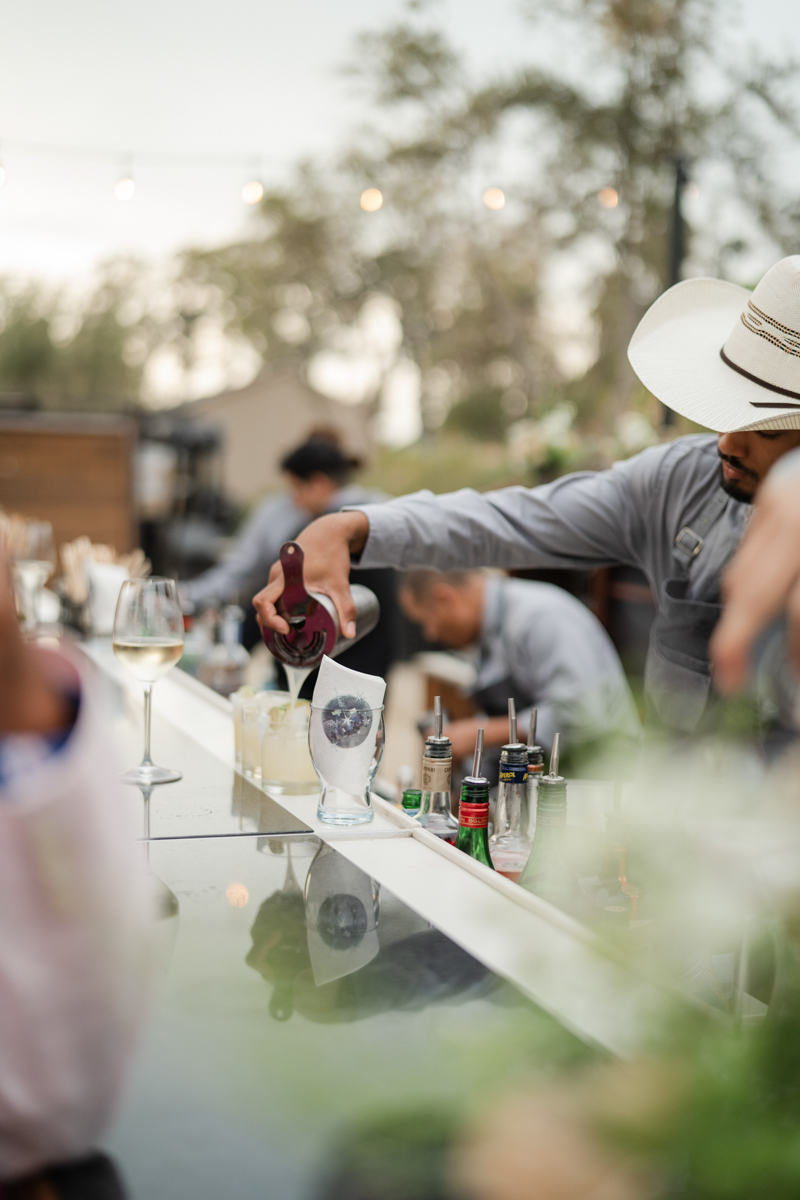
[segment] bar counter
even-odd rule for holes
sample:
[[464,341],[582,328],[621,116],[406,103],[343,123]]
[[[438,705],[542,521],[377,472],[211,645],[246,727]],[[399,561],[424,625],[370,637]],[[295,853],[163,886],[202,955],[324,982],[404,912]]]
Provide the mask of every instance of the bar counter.
[[[317,796],[269,796],[235,770],[231,705],[177,669],[153,688],[153,760],[184,772],[181,782],[154,788],[149,799],[131,787],[125,800],[137,809],[158,905],[158,982],[137,1059],[107,1145],[136,1200],[279,1197],[313,1200],[336,1165],[337,1153],[360,1121],[407,1112],[468,1113],[522,1069],[546,1069],[555,1055],[633,1054],[663,993],[658,985],[628,968],[601,941],[571,918],[426,833],[391,805],[375,798],[375,818],[369,825],[344,830],[317,822]],[[141,751],[141,689],[115,662],[109,645],[98,642],[83,647],[103,677],[125,767],[138,761]],[[325,901],[354,907],[350,941],[324,923]],[[322,906],[312,922],[306,910],[318,893]]]

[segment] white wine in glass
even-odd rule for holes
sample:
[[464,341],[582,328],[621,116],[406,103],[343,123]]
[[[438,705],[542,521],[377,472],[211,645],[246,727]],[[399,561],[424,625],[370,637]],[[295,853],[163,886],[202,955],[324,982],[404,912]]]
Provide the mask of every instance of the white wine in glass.
[[122,775],[124,782],[144,787],[176,781],[182,777],[180,772],[155,765],[150,756],[151,697],[153,684],[178,662],[183,652],[184,636],[183,618],[175,581],[162,578],[127,580],[122,586],[115,614],[113,630],[113,648],[116,656],[144,686],[144,718],[145,740],[144,756],[141,764]]

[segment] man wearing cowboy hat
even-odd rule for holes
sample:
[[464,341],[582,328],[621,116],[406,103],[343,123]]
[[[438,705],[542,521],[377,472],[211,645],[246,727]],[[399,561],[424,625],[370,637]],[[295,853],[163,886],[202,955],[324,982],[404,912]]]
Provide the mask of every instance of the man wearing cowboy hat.
[[[469,488],[444,496],[422,491],[375,507],[361,507],[319,519],[303,531],[307,585],[332,595],[347,635],[355,614],[347,582],[351,554],[361,567],[434,567],[443,570],[476,566],[592,568],[618,563],[636,566],[646,574],[657,598],[658,613],[652,631],[646,673],[646,689],[651,716],[668,728],[686,733],[698,729],[706,709],[712,681],[707,644],[721,612],[720,576],[742,537],[752,501],[774,461],[800,444],[800,255],[779,261],[751,292],[730,283],[708,279],[687,280],[668,290],[647,312],[630,340],[629,359],[642,382],[669,407],[718,433],[691,435],[647,450],[603,472],[579,472],[535,488],[514,487],[480,495]],[[261,622],[285,633],[287,627],[275,607],[284,585],[278,564],[267,587],[254,599]]]

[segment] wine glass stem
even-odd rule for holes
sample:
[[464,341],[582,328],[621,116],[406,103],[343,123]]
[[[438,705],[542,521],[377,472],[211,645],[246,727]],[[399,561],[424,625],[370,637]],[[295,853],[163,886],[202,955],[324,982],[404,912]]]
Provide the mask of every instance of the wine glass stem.
[[144,687],[144,756],[141,765],[152,765],[152,760],[150,754],[151,726],[151,706],[152,684],[146,684]]

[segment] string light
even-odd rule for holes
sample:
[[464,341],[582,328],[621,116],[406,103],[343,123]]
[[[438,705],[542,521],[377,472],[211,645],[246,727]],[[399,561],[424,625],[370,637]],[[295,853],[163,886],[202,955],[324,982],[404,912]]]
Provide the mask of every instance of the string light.
[[368,188],[361,193],[360,201],[360,205],[363,210],[367,212],[374,212],[380,209],[383,204],[383,197],[381,192],[376,188]]
[[618,204],[619,199],[617,191],[611,187],[605,187],[600,190],[598,194],[598,200],[603,207],[610,209],[616,208]]
[[6,171],[4,167],[0,164],[0,187],[2,187],[5,182],[6,178]]
[[117,181],[114,187],[114,196],[117,201],[122,202],[126,202],[132,199],[135,193],[135,183],[131,174],[123,174]]
[[505,206],[506,200],[504,192],[498,187],[490,187],[483,193],[483,202],[488,209],[495,211],[499,211]]
[[698,186],[694,181],[690,181],[686,186],[685,191],[687,198],[691,201],[695,201],[699,199],[700,191]]
[[249,205],[256,205],[263,199],[264,193],[264,188],[261,182],[257,178],[244,183],[241,194],[243,202]]

